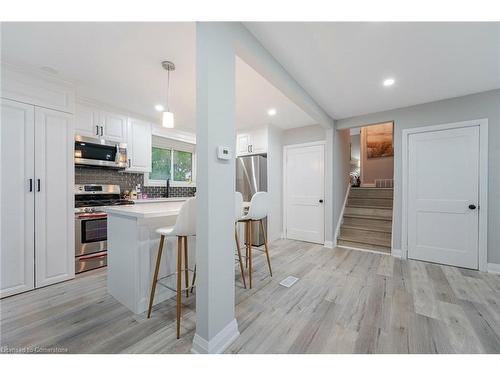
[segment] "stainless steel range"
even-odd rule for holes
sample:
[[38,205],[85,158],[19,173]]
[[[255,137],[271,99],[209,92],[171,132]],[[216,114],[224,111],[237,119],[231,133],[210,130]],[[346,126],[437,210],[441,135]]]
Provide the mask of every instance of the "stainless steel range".
[[107,185],[89,184],[87,185],[75,185],[75,272],[79,273],[107,265],[107,215],[103,208],[108,206],[125,205],[133,204],[134,202],[129,200],[121,199],[120,194],[120,187],[117,185]]

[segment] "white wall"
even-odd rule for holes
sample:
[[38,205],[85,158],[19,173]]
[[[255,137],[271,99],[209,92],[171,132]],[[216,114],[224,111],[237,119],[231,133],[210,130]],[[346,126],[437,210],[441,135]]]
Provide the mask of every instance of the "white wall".
[[[402,134],[403,129],[432,125],[487,118],[489,122],[488,189],[488,263],[500,263],[500,196],[500,89],[486,92],[387,111],[349,118],[336,121],[336,129],[343,129],[361,126],[366,124],[390,121],[394,121],[394,178],[395,182],[394,191],[394,217],[395,223],[393,236],[395,249],[401,249],[401,210],[402,160],[401,156]],[[334,184],[334,189],[341,189],[340,185]]]
[[282,183],[283,169],[283,130],[273,126],[268,126],[268,147],[267,162],[268,184],[268,192],[270,196],[271,204],[268,220],[268,241],[273,241],[282,237],[283,221],[283,209],[282,204],[283,200],[282,195],[283,187]]
[[326,129],[319,125],[311,125],[302,127],[290,129],[283,131],[283,145],[287,145],[305,143],[326,140]]
[[333,144],[333,179],[332,183],[333,199],[333,218],[332,225],[334,232],[335,231],[341,218],[340,216],[343,206],[347,189],[349,185],[350,159],[350,134],[349,130],[336,130],[334,135]]

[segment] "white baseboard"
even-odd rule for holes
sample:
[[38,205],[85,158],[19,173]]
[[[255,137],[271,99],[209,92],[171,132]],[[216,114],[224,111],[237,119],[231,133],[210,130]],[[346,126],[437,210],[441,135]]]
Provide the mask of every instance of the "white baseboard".
[[333,241],[325,241],[324,243],[324,247],[327,248],[328,248],[332,249],[334,246]]
[[487,272],[489,273],[496,274],[500,274],[500,264],[496,263],[488,263],[487,266]]
[[403,251],[401,249],[397,249],[393,248],[391,251],[391,255],[394,257],[399,258],[403,258]]
[[233,319],[230,323],[211,339],[208,341],[197,334],[195,334],[192,347],[191,352],[195,354],[219,354],[224,352],[236,339],[240,334],[238,330],[238,325],[236,319]]

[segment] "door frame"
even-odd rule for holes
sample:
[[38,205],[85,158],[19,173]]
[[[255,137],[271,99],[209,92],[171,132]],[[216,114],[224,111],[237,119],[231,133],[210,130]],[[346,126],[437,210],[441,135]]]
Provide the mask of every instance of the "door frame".
[[[317,141],[296,144],[284,145],[283,148],[283,171],[282,190],[283,220],[282,237],[287,239],[287,204],[286,206],[287,198],[287,187],[286,183],[287,179],[287,156],[288,150],[295,148],[299,148],[319,145],[323,146],[323,164],[324,174],[326,171],[325,159],[326,145],[326,141],[325,140],[321,141]],[[325,242],[326,234],[326,213],[325,196],[323,199],[324,210],[323,215],[323,238],[323,242]],[[325,177],[324,182],[324,195],[326,195],[327,180]]]
[[480,271],[487,272],[487,235],[488,229],[487,225],[488,213],[488,118],[473,120],[451,123],[432,125],[406,129],[402,129],[402,222],[401,235],[402,257],[408,260],[408,162],[409,136],[413,134],[479,126],[479,199],[478,206],[480,207],[479,212],[478,249],[478,263]]

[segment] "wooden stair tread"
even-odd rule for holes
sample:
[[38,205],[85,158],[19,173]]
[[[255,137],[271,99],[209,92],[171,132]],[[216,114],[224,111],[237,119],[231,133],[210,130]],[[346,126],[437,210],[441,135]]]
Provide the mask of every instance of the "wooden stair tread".
[[392,228],[372,227],[363,227],[352,225],[346,224],[342,224],[341,226],[341,230],[342,228],[347,229],[352,229],[357,230],[368,231],[384,233],[390,233],[392,232]]
[[376,209],[393,210],[393,208],[392,206],[388,207],[388,206],[377,205],[373,206],[367,205],[362,205],[348,204],[344,207],[361,208],[372,209]]
[[386,240],[379,239],[363,240],[357,238],[342,236],[342,235],[338,237],[338,240],[342,240],[350,242],[360,243],[362,244],[373,245],[389,247],[391,246],[391,241],[390,239]]
[[389,190],[393,190],[393,188],[389,188],[371,187],[351,187],[351,190],[383,190],[385,191]]
[[392,218],[390,217],[377,216],[369,215],[364,215],[356,214],[346,213],[342,216],[346,217],[353,218],[367,219],[385,221],[391,221],[392,223]]
[[338,239],[338,241],[337,245],[339,246],[343,246],[356,249],[369,250],[377,251],[389,254],[391,253],[391,247],[389,246],[384,246],[368,244],[359,242],[349,241]]

